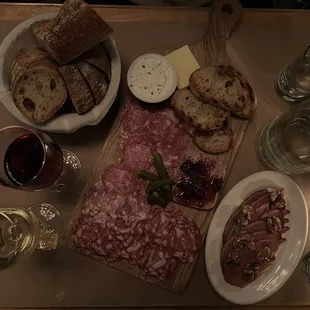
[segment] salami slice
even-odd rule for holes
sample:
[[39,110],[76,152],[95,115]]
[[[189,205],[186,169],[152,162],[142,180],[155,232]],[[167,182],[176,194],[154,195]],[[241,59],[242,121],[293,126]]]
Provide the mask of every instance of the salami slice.
[[177,150],[181,151],[187,148],[189,144],[190,140],[189,136],[179,124],[172,124],[167,130],[165,138],[165,142],[171,145],[177,149]]
[[132,171],[129,171],[124,165],[120,164],[115,164],[107,167],[104,172],[102,177],[103,181],[107,181],[113,183],[114,186],[116,191],[121,194],[125,195],[135,190],[136,186],[135,182],[137,179]]
[[126,114],[124,115],[122,125],[123,123],[123,130],[124,130],[129,133],[134,133],[142,131],[149,126],[150,120],[150,115],[145,111],[141,110],[137,110],[131,111],[133,110],[128,110]]
[[167,168],[171,168],[176,167],[180,164],[180,159],[181,155],[178,149],[177,149],[172,145],[168,143],[164,142],[157,144],[154,149],[156,152],[160,153],[163,159],[164,163],[164,164]]
[[155,115],[150,123],[149,130],[149,134],[151,139],[156,143],[160,142],[160,141],[164,140],[164,138],[167,134],[168,133],[167,130],[173,123],[173,121],[169,118],[164,115]]
[[172,123],[179,123],[178,119],[177,118],[174,114],[172,109],[170,108],[163,108],[165,109],[161,109],[154,112],[154,115],[162,116],[167,117],[171,120],[174,122]]
[[123,105],[122,106],[120,113],[120,115],[122,121],[126,114],[131,113],[138,110],[142,111],[143,110],[141,106],[139,104],[136,99],[128,96],[125,101]]
[[151,166],[152,160],[152,154],[149,148],[143,144],[130,144],[132,143],[125,145],[124,153],[123,162],[125,166],[134,171],[141,169],[147,169]]

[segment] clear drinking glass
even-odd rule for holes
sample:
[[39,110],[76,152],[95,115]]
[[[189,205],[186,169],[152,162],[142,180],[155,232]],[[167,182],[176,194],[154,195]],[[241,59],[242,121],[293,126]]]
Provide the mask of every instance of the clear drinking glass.
[[54,207],[44,203],[40,203],[26,208],[14,205],[6,207],[0,207],[0,269],[6,268],[15,258],[22,254],[31,254],[36,249],[41,249],[48,250],[55,249],[58,241],[63,231],[63,221],[60,212]]
[[304,52],[291,64],[290,64],[281,71],[275,83],[275,87],[279,95],[285,100],[293,102],[300,99],[304,98],[310,94],[310,46],[308,46]]
[[257,137],[256,144],[256,148],[257,154],[260,160],[267,168],[283,172],[287,174],[298,174],[310,171],[310,98],[309,97],[288,112],[279,116],[264,126],[261,130]]
[[71,183],[79,178],[81,165],[79,159],[72,153],[66,150],[62,150],[49,136],[41,132],[17,126],[12,126],[0,129],[0,163],[0,184],[6,186],[29,190],[38,190],[48,188],[53,191],[61,191]]

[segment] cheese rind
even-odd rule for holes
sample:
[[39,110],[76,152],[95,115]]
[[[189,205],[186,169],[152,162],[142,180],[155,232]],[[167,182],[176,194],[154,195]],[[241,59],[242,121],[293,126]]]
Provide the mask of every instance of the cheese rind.
[[178,89],[184,88],[189,86],[189,78],[192,73],[196,70],[200,68],[200,66],[197,61],[193,54],[189,48],[188,45],[187,45],[178,49],[167,55],[166,56],[166,57],[174,67],[177,73],[178,81],[178,86],[177,84]]

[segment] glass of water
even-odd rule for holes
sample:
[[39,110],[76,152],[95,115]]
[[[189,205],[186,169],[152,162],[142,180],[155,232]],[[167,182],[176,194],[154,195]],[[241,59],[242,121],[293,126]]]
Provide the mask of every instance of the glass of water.
[[310,46],[308,46],[304,52],[291,64],[284,68],[280,73],[275,83],[275,87],[279,95],[285,100],[293,102],[303,98],[310,94]]
[[288,112],[281,115],[265,125],[261,130],[257,137],[256,144],[256,148],[257,154],[261,162],[268,168],[272,170],[276,170],[288,174],[299,174],[310,171],[310,98],[307,98]]

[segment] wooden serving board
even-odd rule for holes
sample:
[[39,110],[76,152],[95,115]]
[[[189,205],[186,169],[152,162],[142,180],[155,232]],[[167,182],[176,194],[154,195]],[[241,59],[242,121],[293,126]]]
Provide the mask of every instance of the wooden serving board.
[[[190,46],[191,50],[202,67],[229,63],[226,53],[226,41],[242,17],[242,6],[238,0],[215,0],[211,12],[207,33],[201,41],[194,45]],[[104,145],[99,159],[94,169],[93,175],[89,179],[79,200],[74,212],[69,229],[69,234],[73,224],[80,214],[84,204],[84,195],[99,179],[104,169],[109,165],[120,161],[122,154],[118,147],[117,140],[120,127],[120,119],[118,116],[113,125]],[[170,278],[160,281],[153,277],[145,277],[139,269],[123,261],[108,264],[118,269],[135,276],[143,280],[150,282],[175,293],[182,294],[188,284],[196,262],[198,255],[193,263],[181,265]],[[235,139],[233,147],[228,152],[218,155],[208,155],[202,152],[195,146],[191,143],[186,152],[186,156],[201,156],[217,160],[226,168],[226,178],[229,173],[246,129],[248,121],[233,118],[231,126],[235,134]],[[205,238],[209,224],[212,218],[215,208],[209,211],[205,211],[179,206],[182,210],[184,215],[193,219],[199,228],[204,239]],[[86,255],[85,251],[76,247],[69,238],[68,243],[69,248]],[[91,255],[92,258],[102,262],[107,263],[101,256]],[[163,55],[171,51],[161,51]]]

